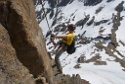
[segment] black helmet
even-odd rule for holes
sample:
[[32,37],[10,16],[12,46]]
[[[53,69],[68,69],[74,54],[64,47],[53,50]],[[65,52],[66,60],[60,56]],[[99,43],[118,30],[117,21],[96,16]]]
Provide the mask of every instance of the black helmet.
[[77,28],[76,27],[74,24],[69,24],[68,26],[68,30],[69,29],[73,31]]

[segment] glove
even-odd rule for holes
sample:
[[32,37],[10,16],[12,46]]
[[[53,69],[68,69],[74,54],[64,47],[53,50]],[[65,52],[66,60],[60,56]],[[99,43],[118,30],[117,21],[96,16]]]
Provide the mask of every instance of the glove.
[[52,34],[51,33],[51,38],[53,38],[57,35]]
[[51,33],[50,39],[51,41],[54,40],[56,35],[52,34]]

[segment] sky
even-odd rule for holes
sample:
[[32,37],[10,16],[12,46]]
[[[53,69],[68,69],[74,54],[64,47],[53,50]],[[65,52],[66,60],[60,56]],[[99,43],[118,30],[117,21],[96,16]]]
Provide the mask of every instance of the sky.
[[[122,70],[123,68],[120,64],[119,62],[115,62],[115,58],[111,56],[108,55],[104,49],[102,50],[98,50],[98,52],[96,46],[95,48],[95,43],[99,41],[92,41],[88,44],[80,44],[75,46],[82,46],[77,48],[76,52],[71,55],[69,55],[65,52],[61,55],[60,59],[63,69],[63,74],[67,74],[71,75],[74,74],[78,74],[82,77],[81,78],[86,80],[90,82],[90,84],[125,84],[125,71]],[[82,2],[78,2],[78,0],[74,0],[74,2],[64,7],[62,7],[58,8],[63,12],[61,13],[57,17],[57,19],[60,15],[64,17],[63,19],[57,22],[57,26],[59,24],[61,24],[69,20],[70,19],[73,19],[73,15],[72,17],[71,15],[73,12],[75,17],[74,21],[71,20],[70,24],[71,23],[75,23],[85,17],[85,15],[91,14],[90,15],[90,19],[89,19],[90,21],[92,17],[95,16],[95,20],[98,21],[106,19],[109,19],[109,24],[111,21],[112,13],[116,14],[116,10],[115,12],[114,9],[122,0],[115,0],[109,3],[105,2],[108,0],[104,0],[99,4],[95,6],[89,6],[85,7]],[[107,23],[96,26],[92,25],[90,26],[84,25],[83,29],[80,28],[82,27],[77,27],[75,31],[75,35],[82,34],[85,30],[86,32],[84,36],[94,38],[101,35],[106,35],[111,34],[112,24],[112,22],[109,26],[108,23]],[[106,61],[107,65],[94,65],[94,62],[84,63],[79,63],[81,68],[76,69],[76,68],[73,67],[78,64],[77,60],[83,53],[86,57],[86,59],[90,59],[91,58],[97,54],[98,54],[102,57],[98,60],[105,61]],[[121,22],[121,24],[116,32],[116,34],[117,42],[121,41],[125,42],[125,29],[123,29],[125,26],[125,17],[124,18]],[[39,25],[43,31],[43,34],[46,35],[46,34],[49,29],[47,25],[46,20],[42,20]],[[124,46],[119,43],[119,45],[116,49],[124,56],[125,56],[125,46]],[[96,14],[95,13],[96,9],[100,8],[98,7],[104,7],[102,11],[100,13]],[[49,24],[52,24],[53,18],[51,19],[49,19],[49,15],[48,13],[47,17],[49,20]],[[100,34],[99,31],[102,26],[105,30],[104,32]],[[50,45],[46,45],[47,50],[50,51],[52,50],[48,48],[54,45],[51,44]],[[39,5],[36,7],[36,11],[40,10],[41,9],[41,5]],[[49,8],[49,5],[46,1],[45,4],[44,8]],[[104,41],[106,42],[102,45],[106,46],[108,45],[110,41]],[[115,52],[114,52],[117,57],[121,59],[123,59],[124,58],[120,56]],[[125,11],[124,10],[121,14],[121,16],[125,16]],[[56,55],[52,55],[53,60],[55,56]],[[48,40],[45,42],[47,43],[50,41]],[[51,28],[54,29],[55,25]],[[125,8],[125,3],[124,6]],[[93,52],[95,53],[92,53]]]

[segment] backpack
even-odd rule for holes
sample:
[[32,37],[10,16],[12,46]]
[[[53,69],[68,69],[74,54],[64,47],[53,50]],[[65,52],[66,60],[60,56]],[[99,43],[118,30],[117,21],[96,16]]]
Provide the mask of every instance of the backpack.
[[75,44],[75,40],[73,39],[72,43],[68,46],[67,51],[68,54],[73,54],[74,53],[76,49]]

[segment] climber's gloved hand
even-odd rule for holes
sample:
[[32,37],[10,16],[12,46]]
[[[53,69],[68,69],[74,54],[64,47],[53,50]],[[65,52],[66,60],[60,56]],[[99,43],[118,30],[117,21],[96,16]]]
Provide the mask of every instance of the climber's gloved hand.
[[51,33],[51,38],[53,38],[57,35],[52,34]]
[[52,34],[51,34],[50,38],[51,40],[55,39],[56,35]]

